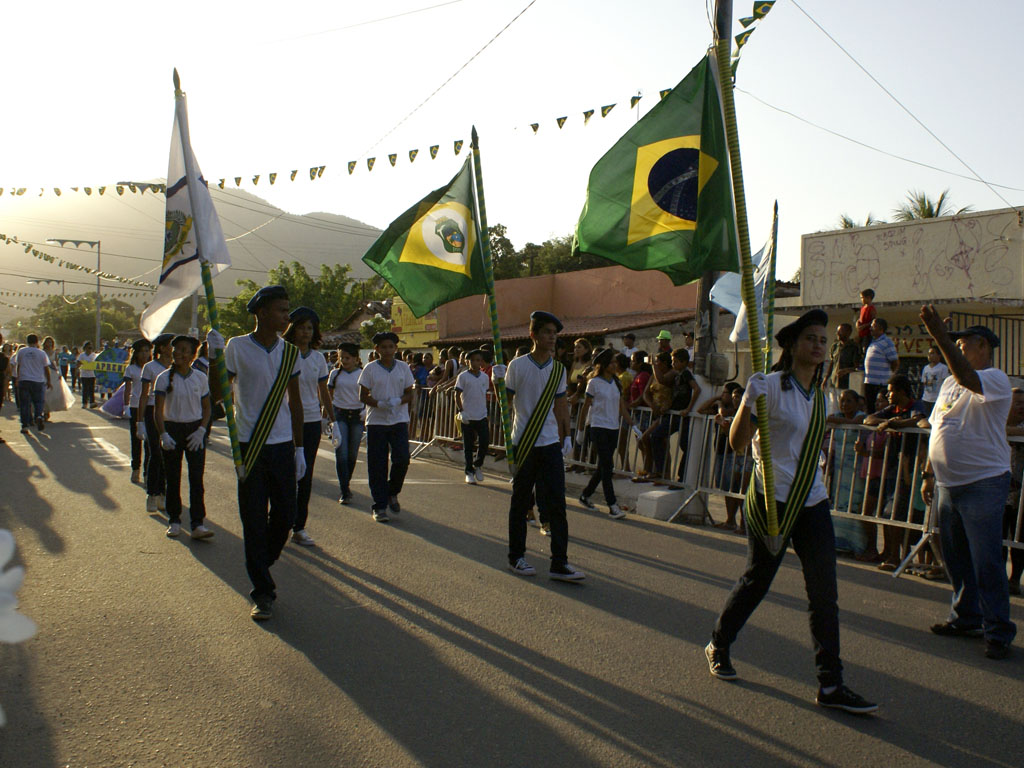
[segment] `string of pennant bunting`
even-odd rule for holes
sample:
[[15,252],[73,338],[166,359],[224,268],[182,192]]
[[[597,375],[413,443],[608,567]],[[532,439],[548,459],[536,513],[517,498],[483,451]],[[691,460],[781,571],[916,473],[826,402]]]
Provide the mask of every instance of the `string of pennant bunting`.
[[755,0],[751,16],[743,17],[739,20],[745,30],[735,37],[736,47],[731,60],[731,69],[734,81],[743,48],[748,42],[756,28],[757,22],[766,16],[772,9],[777,0]]
[[156,289],[152,284],[120,276],[88,267],[56,257],[38,249],[30,242],[19,241],[18,236],[11,236],[0,233],[0,241],[7,245],[16,245],[24,248],[24,252],[38,259],[70,270],[84,272],[108,280],[150,289]]
[[[13,297],[40,298],[44,299],[54,296],[61,296],[61,294],[51,293],[41,293],[20,291],[0,290],[0,295]],[[151,292],[147,291],[127,292],[110,293],[105,291],[102,295],[104,299],[111,298],[123,298],[146,297],[151,296]],[[70,298],[74,298],[73,294]]]
[[16,310],[23,311],[32,311],[33,308],[27,307],[12,303],[0,300],[0,305],[2,305]]

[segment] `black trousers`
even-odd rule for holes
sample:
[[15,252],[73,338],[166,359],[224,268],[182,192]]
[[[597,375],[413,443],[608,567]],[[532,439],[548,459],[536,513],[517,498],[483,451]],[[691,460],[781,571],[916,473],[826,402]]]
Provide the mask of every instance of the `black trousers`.
[[140,407],[130,407],[131,467],[134,472],[142,468],[146,468],[147,474],[150,457],[150,446],[149,441],[138,438],[137,433],[137,426],[141,416],[144,424],[144,414],[140,413]]
[[598,465],[583,492],[583,496],[588,497],[592,495],[600,482],[602,486],[606,503],[610,506],[616,503],[616,499],[613,482],[614,454],[617,447],[619,434],[619,430],[595,427],[590,427],[590,436],[592,443],[596,448]]
[[531,498],[536,488],[536,502],[543,521],[549,524],[551,536],[551,565],[567,563],[568,530],[565,501],[565,476],[564,463],[560,445],[556,443],[547,446],[534,447],[524,459],[516,457],[521,463],[513,480],[513,487],[509,515],[509,563],[513,564],[525,554],[527,527],[526,513],[532,505]]
[[[397,497],[401,492],[410,461],[408,422],[402,422],[392,425],[366,425],[367,451],[366,455],[369,485],[373,501],[373,510],[384,509],[387,505],[390,497]],[[390,474],[388,467],[390,453]]]
[[489,444],[489,424],[487,418],[479,420],[462,422],[463,443],[466,474],[471,474],[475,469],[483,466]]
[[94,403],[95,399],[95,377],[83,377],[80,378],[82,394],[82,401],[83,407]]
[[201,424],[201,420],[187,423],[164,421],[165,430],[177,444],[173,450],[161,449],[166,480],[166,509],[170,523],[180,523],[182,507],[180,484],[181,480],[181,468],[183,455],[187,463],[189,486],[190,510],[190,522],[193,529],[202,524],[205,518],[204,488],[205,444],[197,451],[187,450],[187,439]]
[[[270,574],[270,568],[280,555],[295,519],[296,501],[296,484],[293,442],[264,445],[245,480],[238,483],[239,510],[243,531],[246,569],[253,587],[249,595],[255,600],[262,598],[276,599],[276,586]],[[248,449],[248,443],[240,443],[243,457]]]
[[311,492],[314,465],[319,445],[322,435],[322,423],[319,419],[315,422],[305,422],[303,428],[303,447],[306,466],[306,474],[298,482],[295,521],[293,525],[294,530],[298,531],[305,528],[308,516],[308,509]]
[[[163,453],[160,447],[160,435],[155,422],[155,406],[147,405],[144,412],[144,420],[148,442],[150,447],[149,458],[147,464],[147,494],[152,495],[164,495],[166,491],[166,481],[163,463]],[[83,387],[85,382],[90,379],[83,379]]]
[[[842,667],[840,656],[836,571],[835,539],[828,500],[805,508],[800,512],[794,525],[789,540],[801,561],[809,604],[809,620],[814,649],[818,680],[821,686],[839,685],[842,681]],[[726,648],[733,643],[742,627],[767,593],[786,551],[786,546],[774,557],[761,540],[752,533],[752,527],[748,524],[748,557],[746,569],[733,589],[711,635],[716,646]],[[763,497],[759,497],[759,503],[763,504]],[[780,512],[784,506],[779,502]]]

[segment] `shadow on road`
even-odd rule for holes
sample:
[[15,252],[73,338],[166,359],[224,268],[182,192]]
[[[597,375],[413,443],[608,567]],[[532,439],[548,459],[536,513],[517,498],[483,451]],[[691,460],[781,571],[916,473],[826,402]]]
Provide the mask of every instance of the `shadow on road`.
[[45,475],[39,467],[31,464],[6,443],[1,443],[0,448],[0,465],[3,469],[5,492],[0,493],[0,528],[13,529],[17,526],[23,526],[33,531],[46,551],[52,554],[64,552],[64,539],[52,528],[53,506],[38,494],[33,481],[44,479]]

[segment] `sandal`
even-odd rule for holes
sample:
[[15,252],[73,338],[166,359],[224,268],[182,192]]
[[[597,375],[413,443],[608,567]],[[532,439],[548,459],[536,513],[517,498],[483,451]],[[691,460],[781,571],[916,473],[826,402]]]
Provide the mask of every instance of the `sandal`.
[[651,482],[647,473],[645,472],[640,472],[632,478],[631,477],[631,482],[636,483],[646,483]]
[[722,522],[712,524],[714,528],[723,530],[732,531],[736,531],[736,526],[724,521]]
[[885,572],[894,572],[898,568],[899,564],[888,561],[884,561],[878,565],[878,569]]
[[920,574],[924,579],[932,581],[942,580],[946,580],[946,572],[942,567],[934,566],[933,567],[927,568]]

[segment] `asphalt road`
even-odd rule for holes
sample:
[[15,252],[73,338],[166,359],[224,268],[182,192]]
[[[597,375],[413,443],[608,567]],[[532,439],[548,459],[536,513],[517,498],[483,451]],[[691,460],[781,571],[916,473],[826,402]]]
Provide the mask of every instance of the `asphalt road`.
[[[732,649],[741,681],[730,685],[709,677],[701,648],[745,558],[745,543],[735,535],[637,518],[613,521],[570,504],[570,560],[589,574],[580,586],[546,579],[547,540],[531,527],[528,555],[541,574],[530,580],[506,571],[507,483],[490,476],[482,487],[466,487],[459,467],[428,461],[414,461],[403,497],[403,514],[387,527],[371,521],[364,465],[359,463],[354,507],[339,507],[329,444],[322,443],[308,528],[318,547],[288,546],[274,570],[279,596],[271,622],[251,622],[233,475],[223,434],[215,439],[206,472],[208,523],[217,533],[212,541],[168,540],[163,519],[145,512],[143,491],[129,482],[126,426],[78,409],[57,416],[44,432],[21,437],[7,407],[0,421],[0,526],[14,531],[27,576],[19,607],[39,624],[38,636],[19,646],[0,646],[0,699],[10,722],[0,733],[0,766],[480,766],[488,766],[899,765],[1020,766],[1024,760],[1024,650],[1002,663],[983,659],[981,641],[936,638],[926,628],[946,615],[948,587],[907,576],[897,581],[868,567],[842,560],[839,568],[843,655],[850,687],[882,704],[879,716],[863,718],[818,709],[802,579],[796,557],[790,553],[770,593]],[[1013,599],[1015,621],[1024,620],[1020,598]]]

